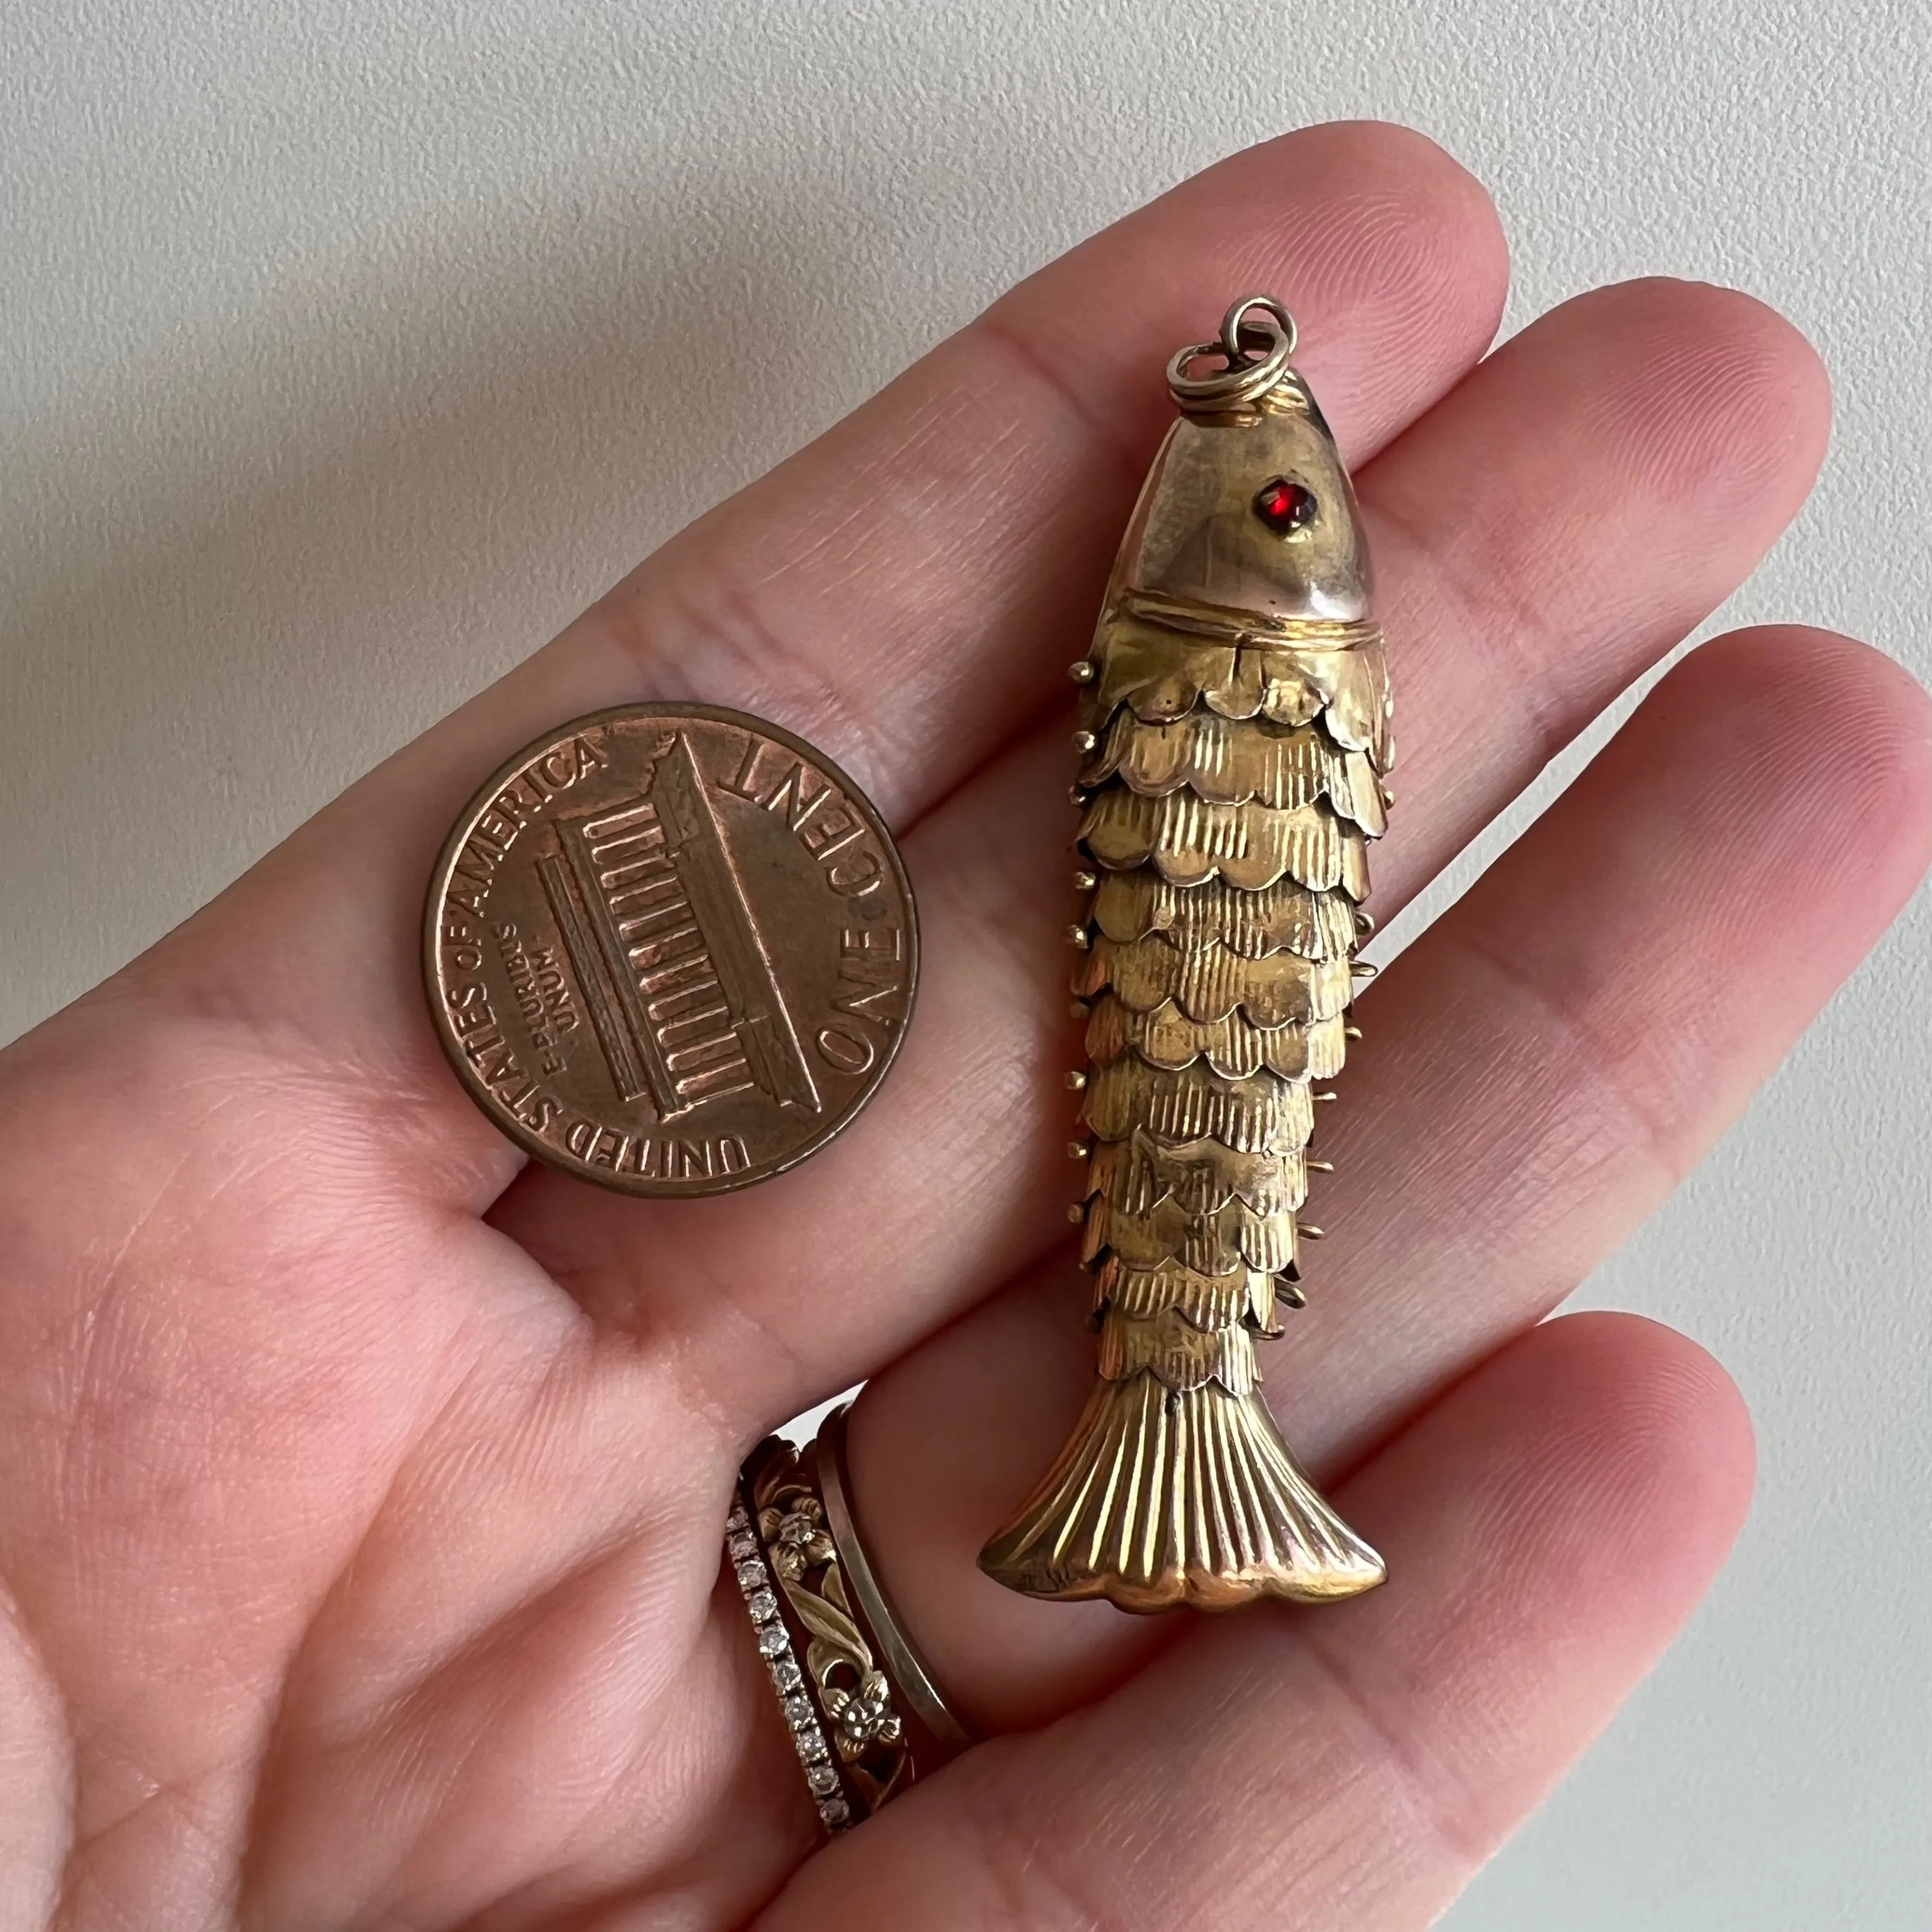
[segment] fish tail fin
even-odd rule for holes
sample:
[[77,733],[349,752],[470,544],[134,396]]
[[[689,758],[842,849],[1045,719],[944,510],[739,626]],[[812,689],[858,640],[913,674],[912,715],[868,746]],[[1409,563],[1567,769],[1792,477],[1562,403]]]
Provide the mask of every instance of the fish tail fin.
[[1232,1608],[1266,1596],[1307,1603],[1349,1597],[1376,1586],[1386,1576],[1382,1558],[1327,1504],[1288,1450],[1258,1389],[1237,1394],[1215,1380],[1177,1389],[1144,1368],[1119,1379],[1100,1379],[1062,1454],[1013,1519],[980,1552],[980,1567],[1002,1584],[1026,1594],[1058,1600],[1105,1596],[1125,1610],[1153,1612],[1184,1604],[1205,1610]]

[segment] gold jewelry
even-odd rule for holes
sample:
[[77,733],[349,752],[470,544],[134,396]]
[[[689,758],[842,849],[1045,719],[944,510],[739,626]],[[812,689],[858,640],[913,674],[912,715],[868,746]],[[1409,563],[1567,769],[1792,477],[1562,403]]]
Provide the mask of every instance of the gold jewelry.
[[850,1805],[813,1704],[806,1694],[804,1675],[794,1650],[794,1636],[780,1613],[779,1600],[742,1496],[745,1480],[740,1473],[740,1496],[726,1519],[725,1550],[752,1617],[758,1652],[767,1664],[820,1820],[830,1832],[842,1832],[853,1822]]
[[1088,1064],[1066,1078],[1082,1100],[1076,1152],[1088,1172],[1070,1212],[1094,1280],[1099,1371],[1086,1410],[1060,1456],[982,1552],[981,1567],[1012,1589],[1048,1599],[1105,1597],[1129,1611],[1228,1608],[1266,1596],[1310,1602],[1351,1596],[1383,1580],[1383,1561],[1319,1495],[1283,1441],[1259,1389],[1255,1342],[1279,1334],[1280,1311],[1300,1306],[1300,1252],[1320,1232],[1302,1221],[1316,1123],[1356,1030],[1350,1018],[1371,842],[1384,831],[1392,748],[1384,644],[1370,608],[1365,536],[1342,459],[1311,392],[1292,364],[1296,328],[1280,302],[1256,294],[1230,308],[1216,340],[1184,347],[1167,368],[1178,412],[1124,538],[1091,648],[1070,670],[1082,692],[1075,802],[1083,809],[1073,985]]
[[812,1448],[830,1529],[850,1593],[884,1658],[888,1676],[902,1699],[907,1715],[927,1733],[916,1745],[916,1774],[926,1774],[970,1748],[972,1736],[950,1709],[891,1609],[866,1556],[853,1513],[845,1460],[846,1419],[850,1405],[844,1403],[826,1416]]
[[836,1834],[969,1746],[971,1737],[950,1711],[887,1605],[856,1534],[843,1466],[844,1409],[838,1410],[803,1453],[776,1436],[759,1444],[740,1471],[738,1498],[728,1520],[725,1547],[776,1689],[822,1824]]

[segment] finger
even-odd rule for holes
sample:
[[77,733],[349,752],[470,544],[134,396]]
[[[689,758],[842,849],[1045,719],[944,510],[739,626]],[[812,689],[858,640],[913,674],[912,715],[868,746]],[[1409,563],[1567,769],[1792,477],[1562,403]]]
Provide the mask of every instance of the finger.
[[1294,1923],[1395,1932],[1431,1923],[1610,1718],[1687,1616],[1721,1562],[1748,1506],[1753,1462],[1748,1420],[1718,1365],[1681,1336],[1636,1318],[1585,1315],[1538,1328],[1488,1362],[1413,1425],[1347,1486],[1342,1505],[1402,1564],[1388,1586],[1354,1604],[1300,1612],[1261,1610],[1196,1624],[1167,1656],[1097,1708],[973,1754],[800,1873],[759,1925],[776,1932],[864,1922],[963,1932],[977,1927],[1273,1928],[1290,1900]]
[[1433,875],[1618,696],[1675,647],[1744,581],[1796,514],[1814,484],[1829,437],[1829,384],[1815,351],[1781,316],[1744,294],[1705,284],[1652,279],[1611,286],[1568,302],[1508,342],[1368,469],[1364,490],[1383,581],[1398,703],[1400,806],[1375,860],[1376,908],[1384,919]]
[[1498,314],[1505,272],[1493,211],[1472,178],[1420,136],[1368,125],[1316,129],[1255,149],[1211,170],[1041,273],[912,368],[856,416],[671,542],[538,656],[352,790],[169,947],[156,973],[325,1048],[328,1064],[380,1064],[394,1116],[413,1094],[445,1106],[444,1131],[397,1137],[444,1174],[460,1148],[488,1149],[500,1181],[519,1161],[474,1115],[427,1045],[416,964],[421,892],[437,842],[468,793],[511,750],[562,720],[612,703],[666,697],[742,705],[822,744],[902,824],[984,760],[1043,704],[1088,626],[1111,551],[1164,416],[1161,358],[1203,326],[1202,290],[1288,286],[1302,316],[1309,362],[1352,452],[1364,456],[1449,386],[1485,347]]
[[[1360,489],[1383,562],[1404,753],[1394,829],[1373,856],[1378,911],[1384,911],[1540,769],[1550,752],[1671,646],[1743,577],[1803,496],[1821,448],[1825,422],[1815,356],[1786,324],[1742,296],[1663,282],[1610,289],[1558,309],[1504,347],[1364,472]],[[1070,1111],[1058,1074],[1078,1056],[1066,1019],[1064,925],[1074,909],[1071,854],[1046,826],[1071,826],[1062,800],[1071,752],[1058,725],[935,813],[908,842],[928,939],[922,1009],[894,1078],[846,1144],[784,1183],[727,1203],[660,1210],[584,1199],[580,1186],[533,1172],[502,1205],[501,1222],[610,1318],[668,1327],[704,1346],[733,1403],[766,1424],[854,1381],[1063,1236]]]
[[[1559,803],[1378,982],[1324,1147],[1338,1168],[1311,1204],[1330,1235],[1285,1342],[1264,1352],[1268,1392],[1289,1438],[1321,1473],[1345,1467],[1432,1390],[1567,1294],[1655,1205],[1720,1132],[1910,892],[1932,851],[1932,714],[1924,693],[1888,659],[1829,634],[1786,629],[1740,633],[1697,651],[1670,675]],[[1071,1266],[1061,1263],[992,1302],[873,1381],[860,1401],[850,1436],[857,1498],[886,1588],[947,1688],[986,1725],[1034,1722],[1113,1678],[1155,1639],[1155,1628],[1099,1606],[1036,1604],[978,1576],[976,1550],[1052,1459],[1091,1382],[1093,1352]]]

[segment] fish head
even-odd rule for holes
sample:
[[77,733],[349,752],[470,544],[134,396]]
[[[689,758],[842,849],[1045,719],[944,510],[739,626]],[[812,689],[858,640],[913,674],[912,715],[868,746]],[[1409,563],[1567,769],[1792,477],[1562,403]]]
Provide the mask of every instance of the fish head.
[[1222,413],[1184,414],[1172,428],[1150,471],[1115,566],[1114,589],[1279,620],[1358,622],[1368,616],[1372,584],[1367,548],[1355,496],[1331,432],[1301,380],[1291,371],[1255,406]]

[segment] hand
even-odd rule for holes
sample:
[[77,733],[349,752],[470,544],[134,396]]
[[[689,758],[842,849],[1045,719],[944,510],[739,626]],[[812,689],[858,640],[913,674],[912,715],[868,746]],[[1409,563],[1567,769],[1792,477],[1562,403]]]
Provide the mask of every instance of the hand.
[[[1309,373],[1356,469],[1378,555],[1403,750],[1394,830],[1374,857],[1383,920],[1744,577],[1804,498],[1826,436],[1826,384],[1803,341],[1744,297],[1670,282],[1604,289],[1562,307],[1479,364],[1502,309],[1504,250],[1481,190],[1418,136],[1349,126],[1297,134],[1221,165],[1038,274],[813,446],[682,534],[530,662],[365,779],[183,928],[0,1060],[1,1894],[15,1926],[688,1928],[1421,1927],[1439,1910],[1610,1714],[1722,1560],[1750,1486],[1748,1425],[1722,1372],[1682,1337],[1622,1317],[1538,1322],[1714,1141],[1913,886],[1932,821],[1926,700],[1886,658],[1830,634],[1768,628],[1719,639],[1674,670],[1570,792],[1366,997],[1317,1204],[1333,1238],[1268,1370],[1288,1432],[1393,1568],[1387,1588],[1347,1606],[1150,1621],[1011,1597],[976,1573],[974,1553],[1052,1454],[1092,1371],[1065,1235],[1067,685],[1166,404],[1161,363],[1252,286],[1292,299]],[[525,1164],[466,1100],[434,1045],[416,972],[420,895],[439,838],[481,776],[537,732],[596,706],[656,696],[740,704],[805,732],[856,773],[903,834],[926,938],[922,1005],[898,1069],[850,1135],[802,1170],[740,1197],[668,1204],[609,1198]],[[771,1425],[862,1376],[851,1466],[872,1551],[914,1638],[986,1742],[825,1852],[718,1544],[733,1472]]]

